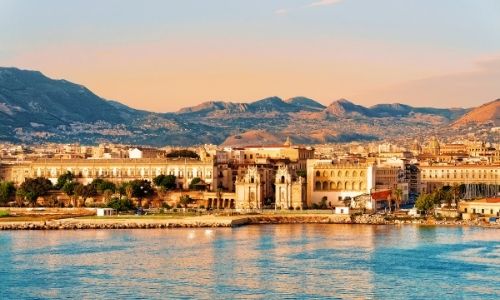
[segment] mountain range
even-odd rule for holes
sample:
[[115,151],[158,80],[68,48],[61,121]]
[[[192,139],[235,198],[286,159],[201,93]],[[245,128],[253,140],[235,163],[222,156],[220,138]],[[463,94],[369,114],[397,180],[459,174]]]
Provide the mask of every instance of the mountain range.
[[36,71],[20,70],[16,68],[0,68],[0,141],[31,143],[54,142],[78,142],[86,144],[109,142],[142,145],[187,145],[208,143],[228,145],[259,144],[277,143],[290,135],[295,143],[307,144],[337,142],[377,140],[411,134],[423,134],[437,128],[468,126],[472,124],[488,124],[499,125],[498,99],[475,109],[451,108],[420,108],[402,104],[381,104],[368,107],[361,106],[344,99],[336,100],[327,106],[307,97],[296,97],[284,100],[277,97],[271,97],[249,103],[239,103],[211,101],[170,113],[157,113],[134,109],[119,102],[103,99],[83,86],[64,80],[53,80]]

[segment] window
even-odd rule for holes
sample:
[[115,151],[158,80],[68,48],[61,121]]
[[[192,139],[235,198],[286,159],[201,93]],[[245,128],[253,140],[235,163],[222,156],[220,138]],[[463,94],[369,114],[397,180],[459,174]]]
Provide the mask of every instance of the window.
[[324,181],[326,182],[323,182],[322,187],[323,190],[328,190],[328,182]]

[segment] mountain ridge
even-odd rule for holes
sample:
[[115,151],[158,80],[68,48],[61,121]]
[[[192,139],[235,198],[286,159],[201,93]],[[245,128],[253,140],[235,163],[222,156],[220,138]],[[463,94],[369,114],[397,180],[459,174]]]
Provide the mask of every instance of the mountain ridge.
[[284,99],[274,96],[247,103],[216,101],[207,101],[194,106],[183,108],[175,112],[159,113],[135,109],[117,101],[101,98],[85,87],[63,79],[58,80],[50,79],[40,72],[0,67],[0,116],[3,121],[0,125],[0,140],[30,143],[49,142],[69,142],[96,143],[104,141],[150,145],[181,145],[205,143],[222,144],[246,132],[267,132],[256,136],[275,136],[280,138],[289,135],[305,143],[315,143],[357,140],[374,140],[398,135],[412,130],[423,131],[450,124],[467,113],[471,109],[453,108],[449,109],[435,108],[421,108],[399,103],[379,104],[368,107],[362,106],[345,99],[336,100],[326,106],[312,99],[303,96]]

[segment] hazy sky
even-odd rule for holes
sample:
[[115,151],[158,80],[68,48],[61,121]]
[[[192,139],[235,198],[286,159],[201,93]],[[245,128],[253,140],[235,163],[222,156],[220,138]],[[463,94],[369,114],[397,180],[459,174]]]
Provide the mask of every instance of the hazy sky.
[[500,0],[226,0],[163,0],[159,1],[91,0],[79,1],[57,0],[0,0],[0,65],[39,70],[52,78],[62,78],[84,85],[104,98],[118,100],[133,107],[157,111],[170,111],[209,100],[245,102],[271,96],[283,97],[307,96],[326,104],[338,98],[345,98],[364,105],[389,102],[398,102],[421,106],[474,106],[500,97]]

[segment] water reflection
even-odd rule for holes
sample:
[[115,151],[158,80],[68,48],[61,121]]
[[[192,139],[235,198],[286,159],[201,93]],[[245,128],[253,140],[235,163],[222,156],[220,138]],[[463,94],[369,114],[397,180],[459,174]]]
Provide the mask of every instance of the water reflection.
[[0,258],[3,264],[0,270],[0,282],[5,286],[4,291],[13,298],[66,298],[83,299],[134,298],[157,299],[185,297],[212,299],[240,297],[245,298],[425,298],[499,298],[498,282],[500,271],[500,236],[498,230],[475,228],[400,226],[298,225],[252,226],[230,229],[126,230],[0,232]]

